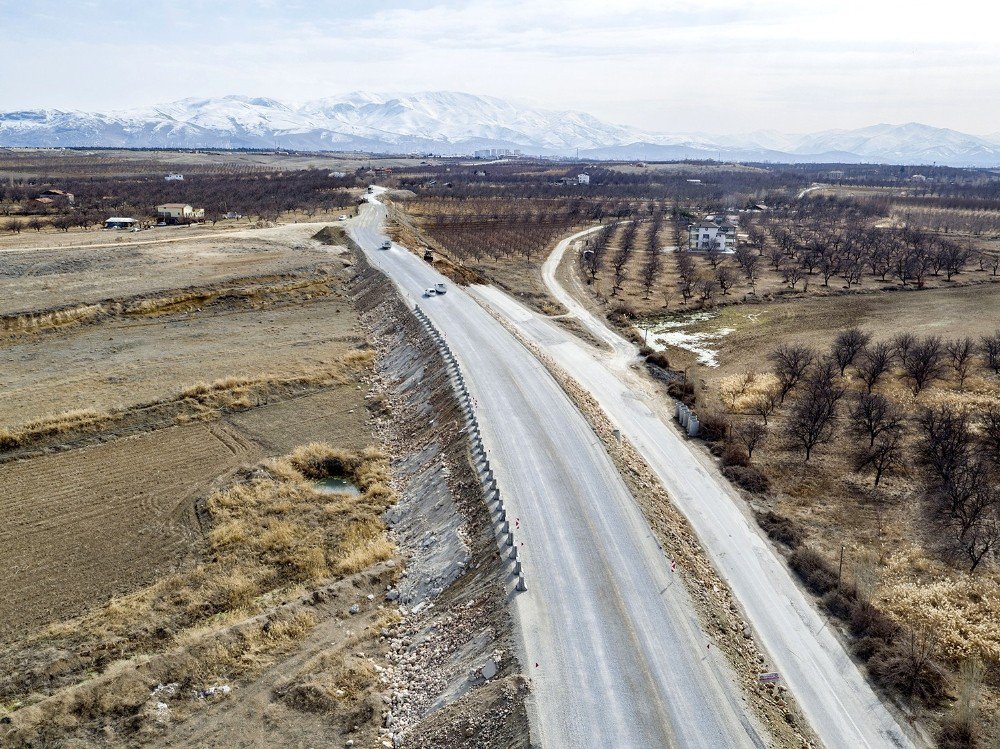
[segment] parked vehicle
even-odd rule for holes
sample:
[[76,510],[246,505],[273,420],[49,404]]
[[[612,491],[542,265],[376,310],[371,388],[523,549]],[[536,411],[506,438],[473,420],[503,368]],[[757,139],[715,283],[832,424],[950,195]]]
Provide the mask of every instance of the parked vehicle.
[[436,283],[434,289],[437,294],[442,294],[446,293],[446,288],[444,283]]
[[437,290],[433,287],[429,287],[424,290],[423,295],[425,297],[432,297],[437,295]]

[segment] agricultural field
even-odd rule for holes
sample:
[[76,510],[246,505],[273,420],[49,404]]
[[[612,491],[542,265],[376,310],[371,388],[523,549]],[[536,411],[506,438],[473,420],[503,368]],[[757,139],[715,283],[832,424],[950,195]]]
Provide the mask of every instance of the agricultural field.
[[[35,250],[21,237],[16,248],[0,248],[3,308],[0,320],[0,501],[6,521],[0,532],[0,553],[9,593],[0,604],[0,690],[6,746],[51,745],[104,729],[105,745],[156,741],[168,712],[203,738],[222,729],[201,717],[186,693],[230,684],[256,689],[265,708],[275,681],[251,688],[263,670],[292,690],[308,661],[333,642],[328,664],[345,683],[357,680],[342,717],[372,731],[370,694],[378,686],[369,661],[341,651],[365,643],[365,627],[392,622],[376,609],[357,616],[353,635],[340,622],[359,591],[383,589],[396,573],[384,563],[395,554],[379,516],[393,496],[369,401],[374,359],[349,287],[354,259],[335,230],[313,239],[322,224],[296,224],[223,237],[192,236],[135,247],[50,246],[43,232]],[[313,720],[297,699],[287,698],[286,723],[303,740],[338,737],[353,726]],[[323,607],[298,603],[280,611],[275,604],[342,581],[345,594]],[[361,490],[355,496],[319,494],[311,482],[332,472],[346,477]],[[172,685],[150,702],[148,682]],[[107,669],[137,656],[144,665]]]
[[[693,170],[688,166],[672,170],[651,170],[633,173],[615,168],[578,167],[569,169],[529,163],[489,166],[487,171],[471,167],[399,172],[393,183],[411,195],[394,201],[397,237],[412,247],[427,247],[463,270],[456,279],[465,282],[484,279],[496,283],[542,312],[557,314],[562,310],[549,299],[537,273],[556,241],[575,230],[599,223],[629,222],[634,218],[643,220],[672,215],[677,200],[709,195],[721,197],[733,190],[749,190],[747,196],[765,192],[771,184],[751,186],[752,178],[761,179],[758,171],[738,167],[710,170],[715,180],[697,184],[687,181]],[[587,168],[590,174],[590,185],[575,185],[575,175]],[[662,237],[669,242],[669,227],[664,227]]]
[[[839,297],[724,308],[717,316],[696,321],[684,331],[713,349],[718,367],[699,365],[695,352],[667,349],[672,365],[685,369],[693,388],[686,396],[705,418],[713,450],[721,459],[726,475],[749,492],[763,527],[788,554],[792,565],[848,637],[881,686],[918,712],[930,711],[932,721],[941,720],[942,708],[956,708],[942,720],[981,724],[982,736],[996,736],[997,677],[1000,664],[1000,573],[995,560],[1000,537],[1000,496],[996,494],[998,405],[1000,401],[1000,316],[982,311],[1000,309],[1000,296],[993,285],[869,297]],[[908,678],[895,669],[905,664],[914,669]],[[836,583],[843,552],[843,583]],[[907,648],[919,659],[899,658]],[[969,705],[969,689],[981,703]]]

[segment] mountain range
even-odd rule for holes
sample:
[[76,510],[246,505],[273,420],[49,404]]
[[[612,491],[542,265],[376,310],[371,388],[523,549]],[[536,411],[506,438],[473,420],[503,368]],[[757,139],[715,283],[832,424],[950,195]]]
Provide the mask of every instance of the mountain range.
[[803,135],[768,131],[722,136],[698,133],[670,134],[611,124],[584,113],[523,107],[498,98],[453,92],[427,92],[412,94],[379,94],[356,92],[344,96],[319,99],[293,106],[274,99],[231,96],[203,99],[192,98],[161,105],[102,113],[50,109],[0,112],[0,147],[245,148],[266,148],[464,155],[486,148],[516,149],[527,155],[639,160],[708,159],[748,161],[925,164],[933,163],[964,167],[1000,167],[1000,133],[985,137],[914,123],[899,125],[880,124],[853,130],[830,130]]

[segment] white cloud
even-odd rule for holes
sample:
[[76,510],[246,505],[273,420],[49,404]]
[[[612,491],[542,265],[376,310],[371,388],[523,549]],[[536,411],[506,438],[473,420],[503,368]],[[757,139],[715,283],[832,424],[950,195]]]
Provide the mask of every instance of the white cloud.
[[584,109],[605,118],[651,129],[727,131],[758,129],[807,130],[913,120],[977,132],[996,131],[1000,52],[990,36],[999,12],[968,0],[939,3],[845,0],[837,3],[712,1],[488,0],[442,3],[414,0],[406,3],[282,2],[275,1],[195,3],[190,0],[145,4],[141,11],[123,0],[90,3],[90,7],[0,2],[0,8],[14,27],[7,38],[7,57],[16,69],[0,89],[0,109],[45,105],[100,108],[233,92],[300,100],[357,89],[386,91],[449,89],[486,93],[552,107]]

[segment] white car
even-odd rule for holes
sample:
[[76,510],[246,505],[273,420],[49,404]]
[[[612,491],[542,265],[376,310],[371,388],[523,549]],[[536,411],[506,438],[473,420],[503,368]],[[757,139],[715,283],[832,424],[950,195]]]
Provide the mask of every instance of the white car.
[[446,288],[444,283],[436,283],[434,289],[437,294],[442,294],[446,293]]
[[390,240],[386,240],[380,247],[381,250],[390,250],[392,245]]
[[432,297],[437,295],[436,288],[432,287],[424,289],[423,296],[426,297]]
[[348,216],[346,215],[341,215],[339,218],[340,221],[346,221],[348,218]]

